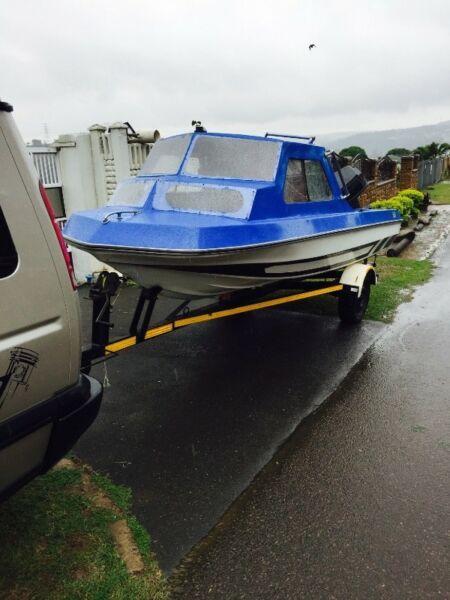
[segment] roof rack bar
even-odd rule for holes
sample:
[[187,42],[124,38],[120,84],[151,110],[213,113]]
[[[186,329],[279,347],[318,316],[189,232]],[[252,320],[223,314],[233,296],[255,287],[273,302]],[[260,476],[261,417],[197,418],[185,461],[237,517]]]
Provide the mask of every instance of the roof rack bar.
[[310,144],[313,144],[316,138],[316,136],[305,136],[293,135],[276,133],[272,133],[266,132],[264,137],[273,137],[288,138],[297,139],[308,140]]

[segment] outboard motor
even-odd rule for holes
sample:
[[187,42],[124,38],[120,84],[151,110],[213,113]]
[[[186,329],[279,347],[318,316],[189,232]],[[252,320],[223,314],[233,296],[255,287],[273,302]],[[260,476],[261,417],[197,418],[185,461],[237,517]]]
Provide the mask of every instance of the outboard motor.
[[348,165],[341,168],[341,177],[344,184],[344,190],[346,189],[348,195],[347,200],[353,208],[360,208],[359,196],[367,186],[367,181],[359,169]]
[[344,159],[333,152],[330,156],[330,160],[338,182],[340,185],[342,193],[353,208],[360,208],[359,196],[368,185],[367,181],[359,169],[344,163],[345,159]]

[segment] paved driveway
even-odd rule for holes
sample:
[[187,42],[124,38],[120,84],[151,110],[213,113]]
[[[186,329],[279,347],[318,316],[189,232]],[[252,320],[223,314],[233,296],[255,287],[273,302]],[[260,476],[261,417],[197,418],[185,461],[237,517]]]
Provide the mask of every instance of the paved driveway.
[[[342,327],[337,319],[299,314],[290,310],[270,310],[193,326],[154,340],[141,347],[133,349],[107,362],[107,377],[111,386],[106,388],[102,410],[96,422],[77,444],[76,453],[95,468],[110,475],[115,482],[129,485],[133,490],[135,512],[151,534],[155,551],[163,568],[169,572],[194,544],[207,534],[227,508],[248,485],[305,416],[316,408],[338,385],[383,328],[380,324],[366,323],[355,329]],[[137,289],[125,288],[116,306],[116,318],[121,322],[129,321]],[[96,367],[94,374],[103,381],[105,374],[103,367]],[[87,302],[83,301],[84,323],[88,331]],[[81,297],[86,296],[86,290],[81,290]]]
[[433,279],[417,291],[413,302],[403,305],[396,320],[377,341],[325,406],[304,422],[258,478],[227,514],[222,527],[216,528],[205,543],[193,553],[180,571],[182,593],[176,596],[184,600],[223,599],[257,600],[316,599],[356,600],[365,599],[436,599],[449,597],[448,533],[450,528],[449,476],[450,292],[450,240],[443,250]]

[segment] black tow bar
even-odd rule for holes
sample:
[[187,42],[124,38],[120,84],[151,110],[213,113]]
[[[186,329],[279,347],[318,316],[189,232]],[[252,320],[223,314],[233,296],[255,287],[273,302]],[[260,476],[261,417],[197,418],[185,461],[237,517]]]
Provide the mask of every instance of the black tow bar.
[[91,286],[89,292],[89,297],[92,301],[91,345],[82,351],[81,367],[84,373],[88,373],[92,365],[92,361],[105,355],[105,348],[109,342],[109,336],[110,330],[114,325],[110,322],[111,304],[111,300],[115,295],[120,284],[121,280],[118,274],[113,272],[102,271],[95,282]]

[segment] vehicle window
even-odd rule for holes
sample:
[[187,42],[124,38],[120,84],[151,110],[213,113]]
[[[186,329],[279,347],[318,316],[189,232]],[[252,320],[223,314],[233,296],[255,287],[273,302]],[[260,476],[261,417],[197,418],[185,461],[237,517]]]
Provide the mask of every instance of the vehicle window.
[[271,181],[275,178],[281,146],[281,142],[208,135],[201,135],[196,138],[191,152],[184,168],[184,174],[212,178]]
[[311,160],[305,160],[305,172],[309,197],[310,201],[328,200],[332,198],[332,194],[322,165],[319,161]]
[[3,213],[0,207],[0,279],[5,278],[12,274],[16,270],[18,262],[18,256],[8,227]]
[[158,140],[154,145],[141,170],[140,174],[145,175],[163,175],[176,174],[180,168],[188,148],[192,135],[189,134],[182,135]]
[[284,199],[286,203],[304,202],[308,201],[308,196],[305,176],[304,161],[299,159],[289,159],[284,187]]

